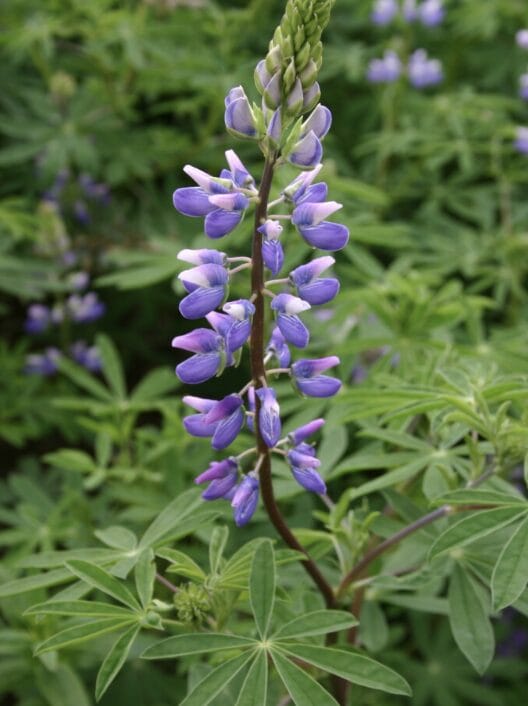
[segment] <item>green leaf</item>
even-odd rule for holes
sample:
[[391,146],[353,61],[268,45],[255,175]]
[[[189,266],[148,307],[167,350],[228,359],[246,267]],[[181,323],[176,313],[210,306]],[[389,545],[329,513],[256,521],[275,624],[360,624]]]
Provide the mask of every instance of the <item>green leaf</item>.
[[81,560],[71,560],[65,564],[76,576],[87,583],[128,606],[134,610],[140,611],[141,608],[137,600],[125,585],[116,578],[101,568],[97,566]]
[[516,601],[523,592],[528,582],[528,518],[526,518],[515,530],[502,550],[494,567],[491,582],[493,606],[495,610],[501,610]]
[[206,574],[197,563],[183,552],[169,548],[163,547],[156,550],[156,555],[171,562],[167,570],[168,573],[173,573],[197,580],[202,581],[206,578]]
[[249,589],[250,603],[259,634],[262,639],[266,639],[271,618],[275,596],[275,561],[273,547],[270,540],[266,540],[259,545],[255,552],[251,568]]
[[123,627],[130,625],[131,620],[124,620],[121,618],[109,618],[85,623],[68,628],[54,635],[38,645],[35,651],[35,655],[63,648],[70,645],[91,640],[106,633],[115,631]]
[[61,356],[58,363],[59,369],[77,385],[94,397],[105,402],[111,402],[113,398],[107,389],[92,375],[83,368],[69,360],[65,356]]
[[207,706],[216,696],[222,692],[229,683],[241,670],[251,658],[252,653],[244,653],[223,663],[207,675],[178,706]]
[[154,555],[151,548],[142,552],[136,565],[134,574],[137,593],[140,599],[142,607],[146,608],[152,599],[154,581],[155,579],[156,568],[154,560]]
[[274,664],[280,677],[287,689],[293,701],[296,706],[338,706],[337,701],[316,681],[303,670],[294,664],[277,650],[273,649],[271,653]]
[[73,449],[61,449],[44,455],[45,462],[56,468],[70,471],[89,472],[95,469],[96,465],[91,456],[84,452]]
[[184,655],[206,653],[237,648],[244,649],[255,646],[255,640],[243,637],[218,633],[195,633],[191,634],[177,635],[165,639],[149,647],[142,653],[141,657],[145,659],[170,659]]
[[105,334],[99,334],[96,338],[96,345],[101,357],[103,374],[110,388],[114,393],[118,399],[123,400],[126,398],[126,387],[122,365],[117,351],[112,341]]
[[95,693],[96,700],[99,701],[121,669],[138,634],[141,626],[133,625],[118,638],[105,658],[101,666],[97,675]]
[[515,493],[510,494],[496,491],[481,489],[462,489],[444,494],[434,499],[434,505],[440,505],[444,504],[455,505],[475,504],[490,505],[516,505],[521,504],[526,505],[526,500]]
[[27,615],[46,614],[67,615],[73,615],[89,617],[101,617],[106,616],[111,617],[136,619],[136,614],[125,608],[102,602],[78,600],[79,601],[58,601],[53,600],[32,606],[24,612]]
[[235,706],[264,706],[267,702],[268,678],[268,656],[265,650],[260,650],[252,663],[241,688],[240,693]]
[[411,695],[412,691],[406,680],[393,670],[377,661],[358,653],[331,648],[298,643],[282,644],[281,648],[293,656],[328,672],[336,675],[356,684],[394,694]]
[[479,674],[483,674],[491,662],[494,652],[494,633],[486,611],[473,581],[460,566],[456,565],[450,580],[448,593],[450,626],[455,641],[462,652],[474,667]]
[[527,511],[514,507],[501,507],[488,510],[478,510],[458,521],[453,524],[438,537],[431,547],[429,553],[429,560],[446,551],[458,546],[463,546],[486,536],[501,529],[526,514]]
[[126,551],[133,551],[137,545],[137,539],[134,533],[124,527],[118,526],[111,526],[103,530],[97,530],[93,533],[100,541],[110,547]]
[[34,590],[38,588],[43,588],[69,582],[73,579],[71,572],[66,569],[59,569],[30,576],[7,582],[0,587],[0,598],[11,596]]
[[355,626],[359,623],[354,616],[348,612],[336,610],[318,610],[297,617],[283,625],[274,635],[274,639],[287,639],[305,637],[330,633],[347,629]]
[[158,368],[147,374],[137,385],[134,389],[130,397],[131,403],[142,403],[156,401],[162,398],[181,384],[179,380],[171,369],[167,368]]
[[151,546],[153,547],[168,539],[171,534],[179,524],[183,523],[189,518],[196,515],[197,510],[203,505],[200,492],[193,488],[183,493],[176,498],[158,515],[147,529],[141,539],[139,545],[140,550]]
[[217,574],[220,572],[220,568],[224,551],[228,537],[229,531],[226,526],[216,526],[213,530],[209,543],[209,558],[211,574]]

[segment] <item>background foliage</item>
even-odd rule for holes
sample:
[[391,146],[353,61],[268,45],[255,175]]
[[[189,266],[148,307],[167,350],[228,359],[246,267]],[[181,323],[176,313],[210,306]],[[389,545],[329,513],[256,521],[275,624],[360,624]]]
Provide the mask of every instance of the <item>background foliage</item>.
[[[204,243],[198,225],[174,213],[170,193],[185,182],[180,167],[189,161],[215,173],[232,143],[223,128],[223,97],[231,86],[249,81],[284,7],[279,0],[230,1],[179,0],[11,0],[0,8],[0,291],[2,382],[0,386],[1,488],[0,693],[5,702],[29,706],[89,706],[97,693],[103,704],[165,706],[176,703],[227,657],[238,657],[235,643],[202,658],[180,650],[178,663],[138,659],[145,649],[155,650],[160,638],[208,628],[246,638],[269,617],[271,606],[257,606],[247,591],[253,552],[273,552],[265,537],[275,538],[261,509],[251,525],[235,532],[224,504],[203,504],[191,485],[212,457],[208,445],[185,435],[181,423],[183,391],[172,371],[171,337],[186,330],[177,312],[177,250]],[[517,81],[527,59],[514,45],[515,31],[528,24],[525,0],[449,1],[442,27],[379,29],[370,24],[370,1],[338,0],[328,29],[321,81],[324,101],[334,113],[324,175],[351,231],[351,244],[337,259],[342,291],[328,321],[312,321],[314,353],[340,355],[345,391],[331,403],[300,400],[285,388],[288,430],[316,416],[326,416],[320,454],[334,508],[297,489],[285,473],[276,488],[289,522],[336,585],[368,547],[446,502],[460,511],[406,538],[361,578],[358,646],[405,677],[414,691],[410,699],[402,686],[375,692],[359,681],[352,691],[361,704],[429,706],[522,704],[526,665],[528,594],[526,478],[523,469],[527,445],[527,381],[528,159],[513,148],[516,125],[528,122],[526,106],[517,97]],[[31,350],[57,344],[52,331],[33,338],[24,333],[25,310],[30,303],[60,301],[64,294],[64,267],[53,254],[53,242],[66,237],[107,308],[98,323],[63,332],[66,347],[77,333],[97,340],[104,370],[97,376],[66,359],[55,376],[26,375],[23,362]],[[364,80],[368,61],[390,46],[403,50],[423,45],[444,63],[444,84],[421,93],[403,82],[375,87]],[[293,553],[275,544],[277,575],[274,629],[296,615],[323,609]],[[85,174],[110,188],[110,203],[92,203],[90,223],[75,219],[79,176]],[[71,176],[57,211],[44,196],[66,168]],[[284,683],[301,678],[280,650],[274,661]],[[278,704],[286,692],[275,672],[270,677],[267,704]],[[323,638],[310,636],[302,649],[312,678],[324,675],[307,656]],[[233,702],[242,689],[243,669],[215,704]],[[231,237],[232,249],[244,254],[250,228],[247,224]],[[153,578],[155,566],[181,589],[175,595]],[[238,150],[250,168],[259,162],[252,145]],[[215,395],[231,389],[236,370],[215,384]],[[289,250],[289,266],[301,262],[307,252],[300,246]],[[262,684],[265,662],[256,656],[252,669]],[[469,486],[485,472],[490,478],[476,490]],[[130,649],[127,664],[103,694]]]

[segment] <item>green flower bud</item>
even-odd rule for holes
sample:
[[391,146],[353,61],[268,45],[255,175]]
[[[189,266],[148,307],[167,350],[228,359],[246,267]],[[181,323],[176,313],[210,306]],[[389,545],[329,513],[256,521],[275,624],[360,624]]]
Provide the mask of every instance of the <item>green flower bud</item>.
[[211,607],[209,595],[203,587],[189,582],[185,587],[180,588],[179,592],[174,595],[174,602],[179,620],[186,623],[202,623]]

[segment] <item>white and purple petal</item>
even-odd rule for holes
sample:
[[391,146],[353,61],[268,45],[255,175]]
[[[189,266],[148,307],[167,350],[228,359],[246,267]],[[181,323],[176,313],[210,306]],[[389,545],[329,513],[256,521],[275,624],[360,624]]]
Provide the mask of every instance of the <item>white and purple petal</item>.
[[338,210],[342,208],[342,204],[334,201],[326,202],[310,202],[304,201],[294,209],[292,215],[292,223],[297,226],[313,226],[319,224]]
[[329,376],[321,375],[310,378],[296,378],[295,382],[297,389],[304,395],[319,398],[325,398],[333,396],[340,390],[342,384],[340,380]]
[[259,482],[257,478],[247,475],[240,483],[233,497],[231,504],[233,508],[235,522],[239,527],[248,523],[255,511],[258,503],[259,493]]
[[221,238],[233,231],[242,219],[242,211],[228,211],[218,208],[207,215],[205,219],[204,229],[207,236],[213,239]]
[[309,331],[298,316],[279,313],[277,317],[277,324],[286,341],[298,348],[304,348],[308,345],[310,336]]
[[277,275],[282,269],[284,262],[284,253],[282,245],[278,240],[265,239],[262,244],[262,257],[265,265],[273,275]]
[[213,449],[218,450],[222,450],[231,444],[238,435],[243,427],[245,416],[244,412],[241,406],[240,406],[230,415],[224,419],[218,424],[213,436],[211,444]]
[[310,226],[297,226],[298,231],[306,242],[313,247],[328,251],[336,251],[345,247],[349,238],[349,232],[345,225],[324,221],[318,225]]
[[194,217],[201,217],[205,216],[216,208],[209,201],[208,195],[205,190],[199,187],[185,187],[174,190],[173,197],[173,204],[176,209],[184,215]]
[[334,278],[318,278],[307,284],[301,285],[297,287],[297,294],[312,305],[322,305],[334,299],[338,293],[340,288],[340,284],[338,280]]
[[195,353],[206,353],[219,350],[221,346],[222,340],[219,335],[209,329],[199,328],[187,333],[173,338],[171,344],[172,347]]
[[294,165],[305,168],[311,168],[317,165],[321,160],[323,152],[322,146],[320,141],[313,131],[309,131],[296,145],[288,157],[288,160]]
[[327,134],[330,129],[332,122],[332,113],[328,108],[320,104],[318,104],[308,118],[303,124],[302,129],[302,135],[306,134],[312,130],[319,139],[323,139]]
[[222,357],[220,353],[200,353],[192,356],[188,359],[179,364],[176,368],[176,373],[182,382],[189,384],[200,384],[210,379],[216,375],[222,364]]
[[260,401],[259,424],[259,431],[264,441],[269,448],[274,447],[280,438],[281,430],[280,409],[276,397],[275,391],[271,388],[261,388],[255,391]]
[[257,133],[255,119],[248,100],[245,96],[231,101],[226,108],[224,117],[226,126],[229,130],[234,132],[238,135],[253,138]]

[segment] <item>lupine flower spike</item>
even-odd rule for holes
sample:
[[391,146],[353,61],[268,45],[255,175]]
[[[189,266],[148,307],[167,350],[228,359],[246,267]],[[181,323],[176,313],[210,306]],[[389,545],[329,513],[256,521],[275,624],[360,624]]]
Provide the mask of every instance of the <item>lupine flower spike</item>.
[[[172,347],[192,354],[177,364],[176,373],[184,385],[200,385],[239,363],[245,347],[249,346],[252,377],[240,390],[216,399],[185,394],[183,401],[192,411],[182,420],[188,434],[210,441],[213,451],[229,449],[244,428],[257,438],[245,452],[214,461],[195,480],[207,485],[201,496],[208,501],[220,499],[230,501],[236,525],[244,526],[256,511],[261,490],[266,501],[272,470],[271,453],[283,455],[294,478],[303,489],[320,494],[327,493],[318,458],[308,439],[320,430],[325,421],[317,418],[282,438],[281,412],[276,388],[271,385],[271,376],[288,375],[299,394],[326,398],[339,392],[341,381],[322,373],[340,363],[336,356],[292,361],[292,349],[304,349],[310,342],[310,330],[302,317],[309,309],[331,302],[339,293],[339,280],[328,273],[336,261],[329,253],[347,246],[349,235],[347,227],[330,219],[343,205],[328,199],[328,185],[316,180],[322,168],[323,141],[333,123],[330,109],[319,103],[320,93],[317,77],[322,55],[321,36],[334,0],[289,0],[283,19],[270,44],[268,54],[255,68],[255,84],[261,96],[260,105],[250,103],[243,85],[232,88],[225,98],[225,122],[228,132],[235,137],[257,142],[266,160],[263,181],[259,186],[234,150],[226,151],[227,166],[215,176],[188,164],[183,170],[194,183],[175,190],[172,203],[182,215],[203,219],[204,234],[213,239],[223,238],[235,229],[249,211],[255,206],[255,225],[251,256],[230,258],[225,249],[182,249],[177,257],[189,266],[178,275],[186,294],[179,303],[180,314],[191,321],[205,318],[208,324],[173,338]],[[326,253],[302,263],[284,273],[285,246],[303,242]],[[297,176],[271,200],[273,169],[287,162],[300,170]],[[232,278],[250,269],[252,286],[243,299],[228,300]],[[376,12],[380,24],[390,16],[396,3],[378,2]],[[46,326],[48,312],[33,312],[33,327]],[[268,302],[273,317],[263,315]],[[269,331],[265,331],[265,320],[273,318]],[[396,65],[392,69],[398,77],[401,68]]]

